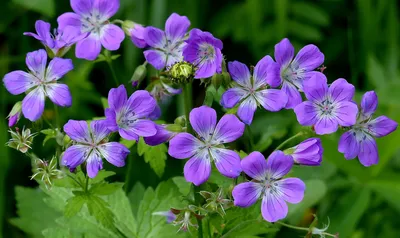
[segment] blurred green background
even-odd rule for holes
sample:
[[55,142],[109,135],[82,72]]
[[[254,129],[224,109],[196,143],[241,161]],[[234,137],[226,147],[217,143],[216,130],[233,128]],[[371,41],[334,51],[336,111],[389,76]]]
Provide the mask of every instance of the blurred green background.
[[[188,16],[193,26],[208,31],[225,43],[223,51],[228,61],[237,60],[252,66],[266,54],[273,55],[274,45],[286,36],[290,39],[297,51],[306,44],[312,43],[317,45],[325,55],[326,74],[330,82],[342,76],[355,85],[358,90],[356,98],[360,99],[364,91],[375,90],[379,97],[378,114],[384,114],[399,122],[400,118],[399,30],[398,2],[394,0],[245,0],[239,1],[185,0],[121,0],[121,7],[114,19],[128,19],[146,25],[152,25],[162,28],[167,17],[173,12]],[[400,132],[396,131],[389,136],[378,140],[380,163],[369,168],[362,167],[357,160],[347,161],[337,151],[337,142],[340,134],[323,137],[325,151],[323,165],[318,168],[296,168],[292,176],[298,176],[307,181],[307,196],[301,205],[290,208],[289,223],[308,226],[312,219],[312,214],[316,213],[322,223],[327,223],[328,216],[332,224],[327,231],[340,233],[342,237],[360,238],[365,237],[400,237],[400,157],[399,152]],[[25,69],[25,53],[41,48],[40,43],[31,37],[22,36],[22,32],[33,31],[36,19],[48,20],[55,28],[57,15],[71,10],[67,0],[3,0],[0,9],[0,76],[12,70]],[[15,186],[36,186],[35,182],[30,180],[31,170],[29,159],[20,153],[3,146],[9,138],[6,120],[0,120],[0,218],[0,233],[5,237],[26,237],[28,233],[35,236],[31,229],[20,225],[12,219],[18,215],[15,198]],[[71,50],[66,57],[73,57],[75,69],[62,79],[70,86],[73,97],[73,107],[60,109],[62,124],[69,119],[87,119],[103,115],[100,97],[106,97],[109,89],[115,86],[105,62],[94,63],[76,59]],[[269,152],[286,137],[296,132],[299,128],[292,111],[277,113],[258,112],[252,128],[256,135],[255,143],[258,150]],[[136,67],[144,61],[142,50],[135,48],[127,38],[118,52],[122,56],[113,62],[121,82],[127,83]],[[140,181],[146,186],[153,186],[173,175],[182,175],[181,161],[168,159],[166,172],[160,179],[140,157],[134,157],[136,172],[132,176],[132,181]],[[0,87],[0,118],[5,118],[14,103],[23,97],[9,95],[4,87]],[[163,104],[163,120],[171,122],[176,115],[182,112],[179,97]],[[35,152],[41,157],[49,159],[54,151],[51,140],[42,150],[43,134],[35,138]],[[194,86],[195,106],[202,105],[205,90],[196,82]],[[277,233],[272,233],[265,237],[298,237],[304,233],[283,229]],[[45,116],[51,120],[55,118],[53,107],[47,102]],[[32,125],[25,119],[19,124],[40,129],[44,124],[39,122]],[[115,179],[123,181],[125,168],[117,169],[118,175]],[[32,216],[46,223],[46,216]],[[214,108],[221,107],[215,102]]]

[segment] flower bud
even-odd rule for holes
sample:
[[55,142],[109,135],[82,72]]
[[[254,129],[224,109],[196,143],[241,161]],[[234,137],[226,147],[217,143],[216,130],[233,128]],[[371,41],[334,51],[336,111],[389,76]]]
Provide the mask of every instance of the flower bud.
[[21,113],[22,106],[22,102],[20,101],[13,106],[13,107],[11,111],[8,116],[8,121],[9,119],[8,126],[11,127],[12,127],[19,121]]
[[31,133],[30,129],[23,129],[21,133],[17,127],[15,132],[9,129],[9,131],[11,135],[11,139],[5,144],[8,146],[15,149],[21,151],[19,152],[26,153],[30,148],[31,150],[31,144],[32,146],[34,136],[36,136],[36,133]]
[[131,79],[132,85],[132,87],[137,87],[146,76],[147,74],[147,70],[145,65],[139,65],[135,70],[133,75]]
[[224,86],[226,88],[230,85],[232,81],[231,78],[230,74],[227,72],[223,72],[222,75],[223,77],[222,82],[222,86]]
[[40,159],[35,159],[36,168],[34,170],[34,175],[30,178],[33,179],[38,179],[44,182],[45,185],[47,189],[50,189],[52,185],[52,181],[56,179],[58,179],[62,177],[63,173],[62,171],[57,169],[57,158],[53,157],[50,162],[45,161]]
[[195,71],[195,66],[190,63],[183,61],[184,62],[179,62],[171,66],[168,71],[171,78],[174,83],[182,84],[190,82],[190,80],[194,77]]
[[285,150],[285,154],[291,155],[295,163],[311,166],[318,166],[320,165],[322,160],[323,148],[321,144],[321,142],[319,138],[309,138],[298,145],[289,149]]
[[171,223],[176,220],[176,216],[170,209],[169,211],[165,211],[155,212],[151,214],[154,215],[158,215],[166,217],[167,223]]
[[125,31],[126,35],[130,37],[134,45],[139,48],[143,48],[147,47],[147,44],[144,39],[144,33],[145,27],[144,27],[140,24],[133,22],[134,21],[125,20],[122,25],[123,30]]
[[174,124],[179,125],[182,127],[186,127],[186,121],[185,116],[181,116],[179,117],[178,117],[174,120]]
[[220,74],[216,73],[218,74],[214,74],[211,79],[211,84],[216,88],[214,89],[218,90],[218,88],[222,85],[224,78],[223,74]]
[[222,188],[219,188],[215,193],[211,193],[206,191],[200,191],[200,195],[204,198],[206,199],[206,203],[203,207],[206,211],[211,213],[215,212],[219,214],[222,218],[225,214],[225,210],[232,206],[233,204],[231,200],[225,198]]

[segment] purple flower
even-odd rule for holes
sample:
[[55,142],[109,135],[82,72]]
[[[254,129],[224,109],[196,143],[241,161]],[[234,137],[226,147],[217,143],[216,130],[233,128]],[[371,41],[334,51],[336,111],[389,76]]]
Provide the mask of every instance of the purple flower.
[[120,5],[119,0],[70,0],[71,6],[74,11],[65,13],[58,17],[59,29],[63,31],[67,26],[71,26],[79,30],[82,34],[86,33],[87,37],[79,41],[76,45],[76,57],[94,61],[100,53],[102,46],[108,50],[118,50],[125,36],[125,35],[122,29],[115,25],[110,23],[108,19],[114,15],[118,10]]
[[165,24],[165,32],[157,28],[149,26],[145,28],[144,33],[144,39],[147,45],[151,46],[151,49],[144,51],[144,55],[147,61],[154,67],[159,70],[163,69],[165,67],[170,66],[177,62],[183,61],[182,49],[186,43],[184,42],[184,38],[187,31],[190,25],[190,22],[186,16],[181,16],[175,13],[172,13],[167,20]]
[[20,101],[15,104],[7,117],[8,119],[8,126],[11,127],[15,126],[18,121],[19,121],[21,113],[22,107],[22,102]]
[[167,223],[171,223],[176,220],[176,216],[170,209],[169,211],[165,211],[155,212],[151,214],[153,215],[157,215],[164,216],[166,219]]
[[112,131],[119,131],[120,136],[125,139],[138,141],[140,136],[145,137],[155,135],[157,131],[155,125],[151,120],[147,119],[153,112],[156,106],[156,102],[152,96],[145,90],[139,90],[134,92],[128,99],[127,96],[127,92],[123,84],[117,88],[114,88],[109,91],[108,99],[109,107],[105,110],[106,120],[105,125]]
[[295,163],[304,165],[313,166],[318,166],[320,165],[322,160],[323,148],[321,144],[321,140],[318,138],[310,138],[300,143],[300,144],[294,147],[289,149],[294,151],[290,154],[293,159]]
[[273,111],[278,111],[285,107],[288,99],[286,94],[282,90],[268,88],[268,86],[279,86],[280,82],[277,82],[275,75],[271,75],[269,69],[279,66],[274,62],[270,56],[266,56],[259,61],[254,69],[253,77],[250,75],[250,71],[246,65],[236,61],[228,63],[228,68],[231,75],[236,84],[233,88],[229,89],[223,94],[220,102],[223,107],[227,108],[231,108],[238,104],[240,104],[237,112],[240,119],[247,124],[251,124],[256,109],[258,105],[262,105],[266,110]]
[[103,168],[102,157],[110,163],[118,167],[123,167],[125,164],[125,157],[129,154],[129,150],[123,145],[117,142],[107,142],[107,137],[110,132],[102,121],[92,121],[89,126],[86,121],[69,120],[64,126],[64,132],[76,143],[69,147],[64,153],[62,157],[62,164],[68,168],[73,169],[86,161],[86,167],[87,173],[90,178],[94,178],[97,174],[99,170]]
[[234,141],[243,135],[245,126],[236,116],[229,114],[223,116],[217,124],[217,116],[215,110],[206,106],[202,106],[191,110],[189,118],[190,122],[199,137],[197,138],[188,133],[178,133],[169,143],[169,155],[175,158],[180,159],[191,158],[184,166],[184,175],[187,181],[191,182],[198,186],[206,181],[210,175],[211,169],[212,160],[221,174],[227,177],[233,178],[239,176],[241,171],[240,164],[240,157],[235,151],[227,149],[222,144]]
[[374,119],[371,118],[377,107],[378,99],[374,91],[371,91],[364,94],[361,104],[361,109],[357,123],[341,136],[338,148],[339,152],[344,153],[345,159],[353,159],[358,156],[360,163],[365,166],[370,166],[378,163],[379,159],[376,142],[374,137],[380,138],[385,136],[397,129],[398,123],[385,116],[380,116]]
[[169,125],[165,124],[159,125],[156,124],[156,129],[157,131],[155,135],[147,137],[144,137],[144,139],[145,143],[151,146],[155,146],[169,141],[170,140],[177,134],[176,132],[172,132],[166,129],[166,127]]
[[37,34],[29,32],[25,32],[24,35],[31,36],[40,41],[45,47],[51,51],[54,56],[62,57],[69,49],[75,43],[86,37],[86,34],[81,34],[80,29],[71,26],[67,26],[62,30],[54,30],[54,35],[51,35],[50,24],[41,20],[35,22],[35,27]]
[[263,155],[259,152],[253,152],[246,157],[241,161],[241,165],[244,172],[253,179],[251,182],[245,182],[235,186],[232,192],[235,205],[241,207],[248,207],[254,204],[260,198],[262,198],[262,202],[261,209],[263,218],[269,222],[275,222],[286,217],[288,210],[287,202],[296,204],[300,202],[304,196],[305,186],[304,182],[297,178],[288,178],[282,179],[291,169],[293,165],[293,161],[291,157],[278,150],[273,152],[266,161]]
[[211,33],[202,31],[198,29],[191,29],[189,38],[186,42],[187,44],[183,50],[183,54],[184,60],[189,62],[193,64],[197,69],[195,74],[195,78],[206,78],[210,77],[216,73],[222,73],[222,59],[223,59],[221,51],[223,47],[222,41],[214,37]]
[[354,86],[350,84],[344,79],[338,79],[332,83],[328,90],[327,79],[322,73],[318,73],[304,82],[304,90],[306,97],[309,101],[305,101],[296,106],[294,109],[299,123],[304,126],[309,126],[314,125],[316,134],[322,135],[323,134],[329,134],[337,131],[339,125],[344,126],[351,126],[355,124],[358,109],[356,104],[352,100],[355,90]]
[[285,91],[288,96],[288,102],[285,108],[293,108],[302,102],[302,97],[298,90],[303,90],[303,81],[312,77],[316,72],[314,70],[324,62],[324,56],[317,46],[311,44],[304,47],[299,51],[294,59],[294,48],[288,39],[284,38],[282,41],[275,45],[275,60],[280,66],[279,72],[282,83],[282,90]]
[[35,121],[39,119],[44,111],[45,97],[48,96],[52,102],[59,106],[66,107],[71,106],[72,100],[68,85],[56,83],[57,81],[73,68],[72,60],[68,59],[56,58],[52,59],[46,70],[47,58],[46,50],[38,50],[27,54],[26,59],[26,63],[29,69],[29,73],[19,70],[10,72],[4,76],[3,81],[7,89],[11,94],[16,95],[26,92],[28,93],[22,101],[22,109],[23,115],[31,121]]
[[136,47],[140,48],[144,48],[148,46],[145,40],[145,27],[144,27],[140,24],[134,23],[133,27],[129,29],[129,33],[131,40]]

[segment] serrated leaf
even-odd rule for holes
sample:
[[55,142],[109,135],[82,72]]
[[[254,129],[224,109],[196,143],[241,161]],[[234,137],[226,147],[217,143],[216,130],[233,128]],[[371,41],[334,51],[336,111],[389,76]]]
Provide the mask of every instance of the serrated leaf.
[[110,209],[109,210],[109,206],[106,201],[105,201],[101,198],[95,195],[89,195],[88,198],[87,205],[90,215],[94,216],[98,222],[108,229],[115,230],[114,221],[114,215]]
[[183,177],[179,176],[180,177],[176,177],[172,178],[172,180],[175,184],[179,190],[180,192],[183,196],[187,196],[189,193],[191,189],[191,183],[186,181],[187,180]]
[[101,183],[97,183],[92,186],[89,191],[91,194],[104,195],[109,195],[115,192],[119,189],[123,187],[124,184],[122,183],[109,183],[103,182]]
[[141,200],[142,201],[144,194],[146,190],[144,186],[139,182],[137,182],[132,189],[128,195],[128,199],[129,198],[132,210],[134,216],[136,217],[137,215],[140,204]]
[[83,206],[87,201],[87,196],[83,195],[77,195],[67,200],[67,204],[65,208],[64,215],[64,216],[68,218],[74,216],[79,212],[80,212]]
[[156,174],[160,177],[163,175],[166,164],[167,154],[168,149],[166,145],[165,144],[161,144],[156,146],[150,146],[145,143],[143,139],[144,138],[140,138],[138,145],[138,155],[143,156],[146,163],[149,163],[151,168],[153,169]]
[[137,224],[135,219],[133,215],[129,200],[125,193],[122,189],[120,189],[108,196],[108,202],[112,211],[113,211],[115,218],[115,224],[118,229],[119,230],[124,233],[125,237],[133,237],[136,232],[136,228]]
[[128,140],[121,138],[119,142],[124,145],[129,149],[131,149],[131,147],[133,147],[136,143],[136,141],[134,140]]
[[115,175],[116,173],[112,171],[100,170],[96,177],[92,179],[90,179],[90,183],[93,184],[103,181],[104,179],[109,177]]

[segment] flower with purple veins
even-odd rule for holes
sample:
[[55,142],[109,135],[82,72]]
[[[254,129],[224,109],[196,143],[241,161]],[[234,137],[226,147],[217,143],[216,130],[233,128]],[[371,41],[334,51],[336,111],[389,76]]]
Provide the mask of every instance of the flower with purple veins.
[[242,183],[234,187],[232,194],[235,206],[244,207],[248,207],[256,203],[259,198],[262,198],[261,212],[264,219],[269,222],[275,222],[286,217],[288,210],[287,202],[295,204],[301,202],[304,196],[305,186],[303,181],[297,178],[283,178],[291,169],[293,165],[293,159],[289,156],[278,150],[273,152],[266,161],[263,155],[259,152],[253,152],[246,157],[241,162],[242,170],[253,179],[251,181]]
[[247,124],[251,124],[256,109],[258,105],[262,105],[266,110],[273,111],[278,111],[285,107],[288,100],[287,95],[282,90],[267,88],[270,86],[276,87],[280,85],[279,79],[277,82],[277,77],[274,77],[272,68],[277,68],[278,66],[272,59],[270,56],[266,56],[258,62],[254,69],[253,77],[251,75],[249,70],[246,65],[236,61],[228,63],[228,68],[234,82],[236,83],[234,87],[229,89],[223,94],[220,102],[223,107],[227,108],[231,108],[238,104],[239,106],[237,114],[242,121]]
[[45,102],[45,96],[49,97],[52,102],[59,106],[66,107],[71,106],[72,100],[68,85],[57,83],[57,81],[73,68],[72,60],[59,58],[56,57],[50,61],[46,69],[47,59],[47,55],[45,50],[40,50],[28,53],[26,57],[26,63],[29,69],[29,73],[19,70],[10,72],[4,76],[3,81],[7,90],[13,95],[17,95],[26,92],[27,94],[22,102],[22,112],[25,117],[32,121],[38,120],[41,116],[44,110]]
[[290,151],[289,155],[293,158],[294,162],[298,164],[310,166],[318,166],[320,165],[322,160],[323,148],[321,144],[321,140],[318,138],[309,138],[296,146],[288,149],[288,151]]
[[186,16],[181,16],[175,13],[172,13],[167,20],[165,24],[165,32],[159,29],[151,26],[146,27],[144,31],[144,39],[147,45],[151,46],[151,49],[144,51],[144,55],[147,61],[155,68],[159,70],[172,65],[183,60],[182,49],[186,44],[184,41],[185,35],[190,25],[190,22]]
[[123,84],[117,88],[114,88],[109,91],[108,99],[109,107],[105,111],[106,118],[105,123],[110,131],[118,131],[121,137],[128,140],[134,140],[138,141],[140,136],[145,137],[155,135],[157,131],[155,125],[156,124],[147,118],[154,112],[156,105],[156,101],[146,90],[140,90],[136,91],[127,99],[127,92]]
[[35,22],[35,27],[37,34],[29,32],[25,32],[24,35],[31,36],[40,41],[47,49],[51,51],[54,56],[61,57],[67,52],[72,45],[86,37],[86,34],[81,34],[80,30],[74,27],[70,26],[66,26],[63,30],[57,29],[54,30],[54,35],[51,35],[50,24],[41,20]]
[[229,114],[223,116],[217,124],[217,116],[215,110],[206,106],[202,106],[194,109],[190,112],[189,119],[190,123],[197,134],[198,138],[186,132],[178,134],[170,140],[168,153],[171,156],[178,159],[190,158],[184,167],[184,175],[186,180],[193,183],[198,186],[203,183],[209,178],[211,171],[211,162],[213,161],[221,174],[227,177],[234,178],[240,175],[241,170],[240,165],[240,157],[236,152],[225,148],[223,144],[234,141],[243,135],[245,126],[236,116]]
[[184,60],[193,64],[197,69],[194,78],[206,78],[210,77],[216,73],[222,73],[222,63],[223,57],[221,51],[223,47],[222,41],[214,37],[211,33],[202,31],[198,29],[193,29],[190,31],[190,35],[186,43],[187,43],[183,50],[183,54]]
[[288,96],[288,102],[285,108],[293,108],[302,102],[302,98],[299,90],[303,92],[303,82],[308,79],[311,78],[316,71],[313,71],[324,62],[324,54],[319,50],[317,46],[311,44],[307,45],[300,50],[294,58],[294,47],[287,38],[286,38],[275,45],[275,59],[279,66],[279,77],[282,82],[282,90],[285,91]]
[[328,134],[336,132],[339,126],[351,126],[355,124],[358,109],[356,104],[352,100],[356,89],[344,79],[340,78],[333,82],[328,89],[327,78],[321,73],[316,73],[314,76],[304,82],[304,93],[309,101],[305,101],[296,106],[294,109],[299,123],[304,126],[310,126],[314,125],[315,132],[319,135]]
[[90,178],[94,178],[103,167],[102,157],[110,163],[118,167],[123,167],[125,164],[125,160],[130,150],[118,142],[108,142],[107,138],[111,131],[106,126],[103,121],[92,121],[89,126],[86,121],[69,120],[64,126],[64,131],[75,143],[65,151],[62,157],[62,164],[70,169],[73,169],[85,162],[87,173]]
[[383,137],[391,133],[397,129],[398,123],[385,116],[380,116],[374,119],[371,118],[377,107],[378,99],[376,94],[373,90],[365,93],[362,99],[360,113],[356,124],[350,127],[350,130],[343,134],[340,139],[338,148],[339,152],[344,153],[345,159],[353,159],[358,157],[361,164],[365,166],[370,166],[378,163],[379,159],[379,156],[376,143],[374,137],[378,138]]
[[144,137],[144,139],[145,143],[151,146],[155,146],[169,141],[178,133],[167,130],[167,124],[162,124],[160,125],[156,124],[156,127],[157,131],[155,135],[147,137]]
[[111,51],[118,50],[122,41],[125,37],[124,31],[117,26],[109,22],[109,18],[113,16],[118,11],[120,4],[119,0],[70,0],[71,6],[74,11],[65,13],[58,17],[59,30],[63,31],[67,26],[71,26],[78,30],[83,34],[87,33],[87,37],[77,42],[76,47],[76,57],[91,60],[95,60],[101,52],[101,46]]

